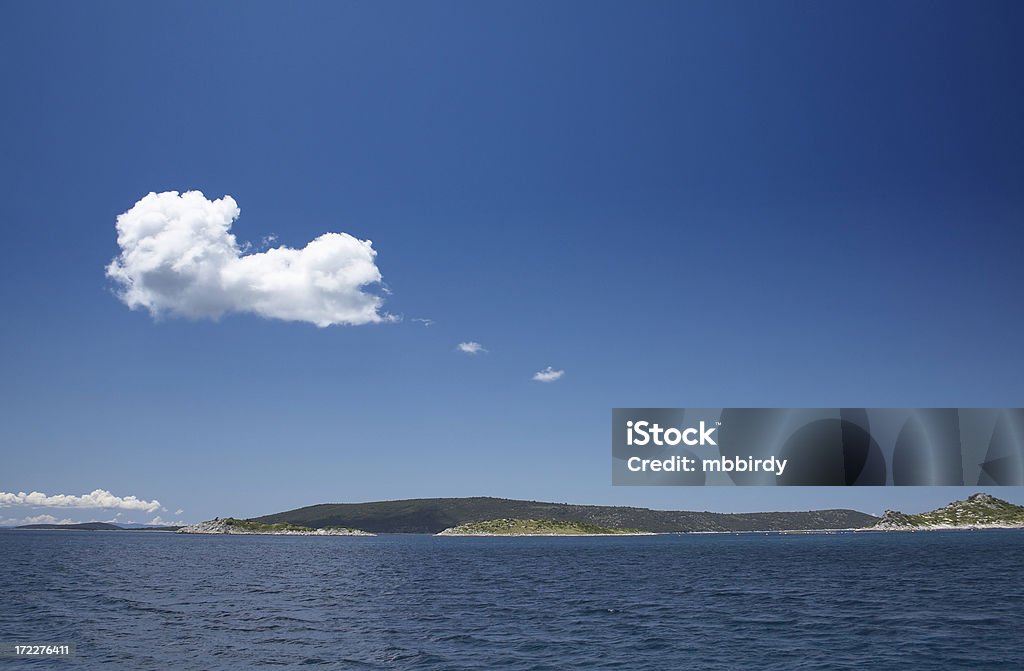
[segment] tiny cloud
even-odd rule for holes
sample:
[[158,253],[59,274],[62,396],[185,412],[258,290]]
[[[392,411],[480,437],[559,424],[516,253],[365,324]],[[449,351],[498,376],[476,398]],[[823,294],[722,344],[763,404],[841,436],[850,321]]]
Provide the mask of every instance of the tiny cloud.
[[106,490],[98,489],[80,496],[63,494],[49,495],[40,492],[20,493],[0,492],[0,507],[13,506],[49,507],[54,508],[107,509],[138,510],[149,512],[155,512],[162,507],[158,500],[146,501],[133,496],[119,497]]
[[457,347],[458,351],[468,354],[474,355],[483,352],[487,351],[480,343],[472,341],[458,343]]
[[[375,323],[395,320],[379,311],[384,299],[363,289],[369,285],[380,284],[383,278],[375,263],[376,252],[370,240],[361,240],[346,233],[326,232],[299,249],[280,246],[249,254],[247,245],[239,245],[230,228],[241,212],[232,196],[209,201],[200,191],[149,193],[116,219],[120,254],[106,267],[106,275],[116,283],[120,300],[132,309],[145,308],[155,317],[172,316],[215,319],[230,312],[251,313],[265,318],[312,323],[319,327]],[[275,240],[269,235],[260,245],[267,246]]]
[[550,365],[544,369],[534,374],[532,378],[535,381],[548,383],[556,381],[565,375],[565,370],[554,370]]

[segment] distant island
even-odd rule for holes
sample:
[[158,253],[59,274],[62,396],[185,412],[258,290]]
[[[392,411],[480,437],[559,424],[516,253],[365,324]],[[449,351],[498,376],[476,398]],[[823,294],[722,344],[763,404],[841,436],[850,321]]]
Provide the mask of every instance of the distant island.
[[854,510],[838,509],[798,512],[726,513],[656,510],[634,507],[579,505],[482,497],[419,499],[346,504],[321,504],[249,519],[220,518],[183,527],[123,526],[103,522],[23,525],[15,529],[37,530],[42,529],[104,531],[176,531],[183,534],[228,535],[357,536],[370,536],[380,533],[416,533],[449,536],[615,535],[673,533],[811,532],[818,531],[921,531],[926,530],[1024,528],[1024,508],[982,492],[930,512],[912,515],[889,510],[880,518]]
[[609,535],[651,535],[653,532],[646,532],[636,529],[614,528],[581,522],[574,522],[550,520],[516,519],[498,519],[464,524],[448,528],[435,535],[442,536],[586,536]]
[[880,518],[857,511],[841,509],[795,512],[726,513],[656,510],[636,507],[583,505],[517,500],[487,497],[439,498],[340,504],[321,504],[255,518],[253,521],[265,524],[292,524],[310,528],[341,527],[360,529],[375,533],[411,533],[434,534],[462,525],[506,519],[580,523],[611,529],[632,529],[652,533],[676,533],[700,531],[722,532],[857,529],[873,526]]
[[984,493],[970,495],[966,500],[952,502],[946,506],[927,513],[915,514],[906,514],[895,511],[886,511],[880,521],[864,530],[877,531],[913,531],[991,529],[996,528],[1024,528],[1024,506],[1019,506]]
[[305,536],[371,536],[376,535],[362,530],[343,527],[324,527],[314,528],[288,523],[277,523],[271,524],[233,518],[216,518],[212,520],[179,528],[176,533],[185,534],[276,535]]
[[45,524],[30,524],[13,527],[16,529],[25,530],[67,530],[90,531],[160,531],[169,532],[176,531],[181,527],[175,526],[122,526],[110,523],[102,522],[87,522],[83,523],[73,523],[61,524],[57,523]]

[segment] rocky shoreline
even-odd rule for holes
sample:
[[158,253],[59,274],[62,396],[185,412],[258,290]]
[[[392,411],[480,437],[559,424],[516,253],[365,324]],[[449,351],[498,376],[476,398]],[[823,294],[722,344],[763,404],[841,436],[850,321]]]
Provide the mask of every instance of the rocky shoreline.
[[176,533],[185,534],[228,535],[273,535],[296,536],[375,536],[375,534],[356,529],[342,528],[275,528],[271,525],[259,525],[231,519],[217,519],[179,528]]
[[1006,530],[1019,529],[1024,529],[1024,524],[1011,524],[1003,523],[959,525],[947,524],[938,524],[919,526],[895,524],[880,524],[866,528],[853,530],[859,532],[908,532],[931,531],[969,531],[1002,529]]
[[436,534],[436,536],[481,537],[582,537],[605,536],[642,536],[657,535],[656,533],[637,529],[629,529],[615,528],[580,522],[551,520],[502,518],[498,519],[467,523],[448,528]]
[[461,532],[451,529],[447,529],[434,535],[436,536],[457,537],[606,537],[629,536],[650,536],[663,535],[656,532],[634,532],[612,533],[518,533],[468,532]]

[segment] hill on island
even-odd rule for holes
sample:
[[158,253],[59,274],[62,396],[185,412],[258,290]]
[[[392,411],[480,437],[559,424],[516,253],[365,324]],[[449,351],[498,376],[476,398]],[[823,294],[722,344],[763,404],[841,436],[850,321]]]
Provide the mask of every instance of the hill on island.
[[257,522],[271,524],[286,523],[315,528],[330,527],[349,527],[376,533],[437,533],[450,527],[499,519],[539,519],[590,524],[611,528],[626,528],[659,533],[706,531],[724,532],[841,529],[865,528],[877,522],[878,518],[858,511],[841,509],[795,512],[727,513],[655,510],[633,507],[582,505],[517,500],[488,497],[439,498],[340,504],[320,504],[255,518]]
[[941,508],[926,513],[914,514],[907,514],[895,511],[886,511],[883,517],[871,529],[888,530],[916,530],[972,528],[1007,528],[1024,527],[1024,506],[1017,505],[984,493],[976,493],[961,501],[955,501]]

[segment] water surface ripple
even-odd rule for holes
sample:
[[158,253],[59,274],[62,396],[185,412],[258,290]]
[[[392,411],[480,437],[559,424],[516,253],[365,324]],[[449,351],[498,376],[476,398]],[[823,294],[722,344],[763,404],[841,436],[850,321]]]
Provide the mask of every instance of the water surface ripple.
[[1024,531],[779,535],[702,535],[611,538],[259,537],[188,536],[140,532],[0,531],[0,641],[70,641],[78,647],[72,660],[0,660],[4,668],[218,669],[285,668],[364,669],[796,669],[1018,669],[1024,650]]

